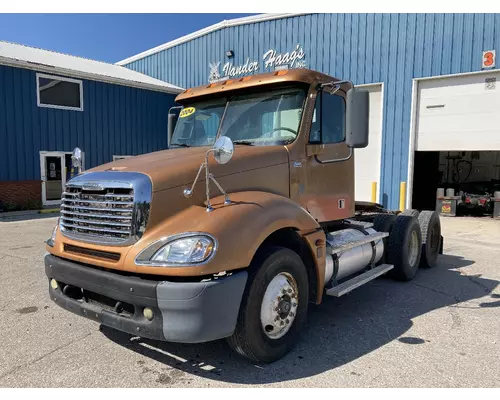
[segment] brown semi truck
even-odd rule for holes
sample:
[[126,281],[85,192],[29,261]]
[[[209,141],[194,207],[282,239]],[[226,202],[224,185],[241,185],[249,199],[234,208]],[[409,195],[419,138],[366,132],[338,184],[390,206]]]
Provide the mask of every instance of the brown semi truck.
[[[106,164],[81,173],[68,182],[63,194],[60,218],[46,247],[45,266],[51,299],[61,307],[102,324],[138,336],[172,342],[197,343],[227,338],[230,346],[242,355],[256,361],[273,362],[288,353],[304,327],[309,303],[320,304],[325,295],[340,296],[384,274],[399,280],[412,280],[419,266],[433,267],[442,246],[439,217],[432,211],[391,212],[377,204],[355,203],[354,149],[368,146],[368,93],[357,89],[348,81],[342,81],[318,72],[302,69],[280,71],[217,82],[184,91],[175,99],[180,106],[169,111],[169,149]],[[79,163],[79,152],[76,148],[74,160]]]

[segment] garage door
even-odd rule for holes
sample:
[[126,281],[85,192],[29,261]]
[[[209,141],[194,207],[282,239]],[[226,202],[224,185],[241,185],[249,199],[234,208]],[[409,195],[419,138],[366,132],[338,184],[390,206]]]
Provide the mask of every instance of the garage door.
[[497,71],[491,73],[459,76],[420,81],[418,85],[418,95],[419,101],[417,111],[416,142],[416,150],[427,151],[480,150],[500,150],[500,75]]
[[377,85],[357,86],[369,91],[370,110],[369,127],[369,144],[366,148],[360,149],[355,149],[355,201],[371,201],[371,185],[373,181],[378,182],[377,190],[379,190],[380,184],[381,152],[381,148],[382,110],[382,85],[378,84]]

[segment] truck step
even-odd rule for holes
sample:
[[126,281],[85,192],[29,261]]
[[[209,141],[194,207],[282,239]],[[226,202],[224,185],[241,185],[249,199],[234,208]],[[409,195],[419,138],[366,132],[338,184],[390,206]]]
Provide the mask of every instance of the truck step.
[[363,221],[351,219],[346,219],[345,221],[349,223],[351,225],[353,225],[361,227],[365,229],[369,228],[373,228],[374,224],[370,222]]
[[382,264],[368,271],[332,288],[326,290],[326,294],[330,296],[339,297],[368,282],[376,278],[390,270],[394,268],[394,266],[390,264]]
[[331,254],[336,254],[353,248],[359,246],[372,242],[376,242],[390,235],[386,232],[377,232],[361,237],[363,238],[351,241],[342,241],[336,240],[329,235],[327,235],[327,241],[329,245],[327,248],[327,252]]

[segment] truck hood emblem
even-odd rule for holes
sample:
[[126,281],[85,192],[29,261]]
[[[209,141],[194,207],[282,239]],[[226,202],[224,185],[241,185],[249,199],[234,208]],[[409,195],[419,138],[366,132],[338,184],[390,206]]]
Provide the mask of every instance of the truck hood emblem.
[[104,190],[104,188],[101,184],[97,183],[93,183],[91,182],[89,183],[85,183],[82,187],[83,190],[95,190],[100,191]]

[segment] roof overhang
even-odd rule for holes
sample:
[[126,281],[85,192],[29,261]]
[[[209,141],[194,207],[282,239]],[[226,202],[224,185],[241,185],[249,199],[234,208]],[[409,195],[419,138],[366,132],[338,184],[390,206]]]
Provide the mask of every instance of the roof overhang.
[[181,44],[221,29],[241,25],[262,22],[272,20],[309,14],[312,13],[275,13],[273,14],[260,14],[258,15],[222,21],[218,23],[194,32],[156,47],[150,49],[115,63],[117,65],[122,66],[168,49]]
[[102,82],[148,90],[173,94],[177,94],[182,92],[183,88],[175,89],[177,88],[164,87],[157,85],[109,76],[100,74],[96,74],[44,64],[16,59],[0,56],[0,65],[10,66],[58,75],[75,78],[85,79]]

